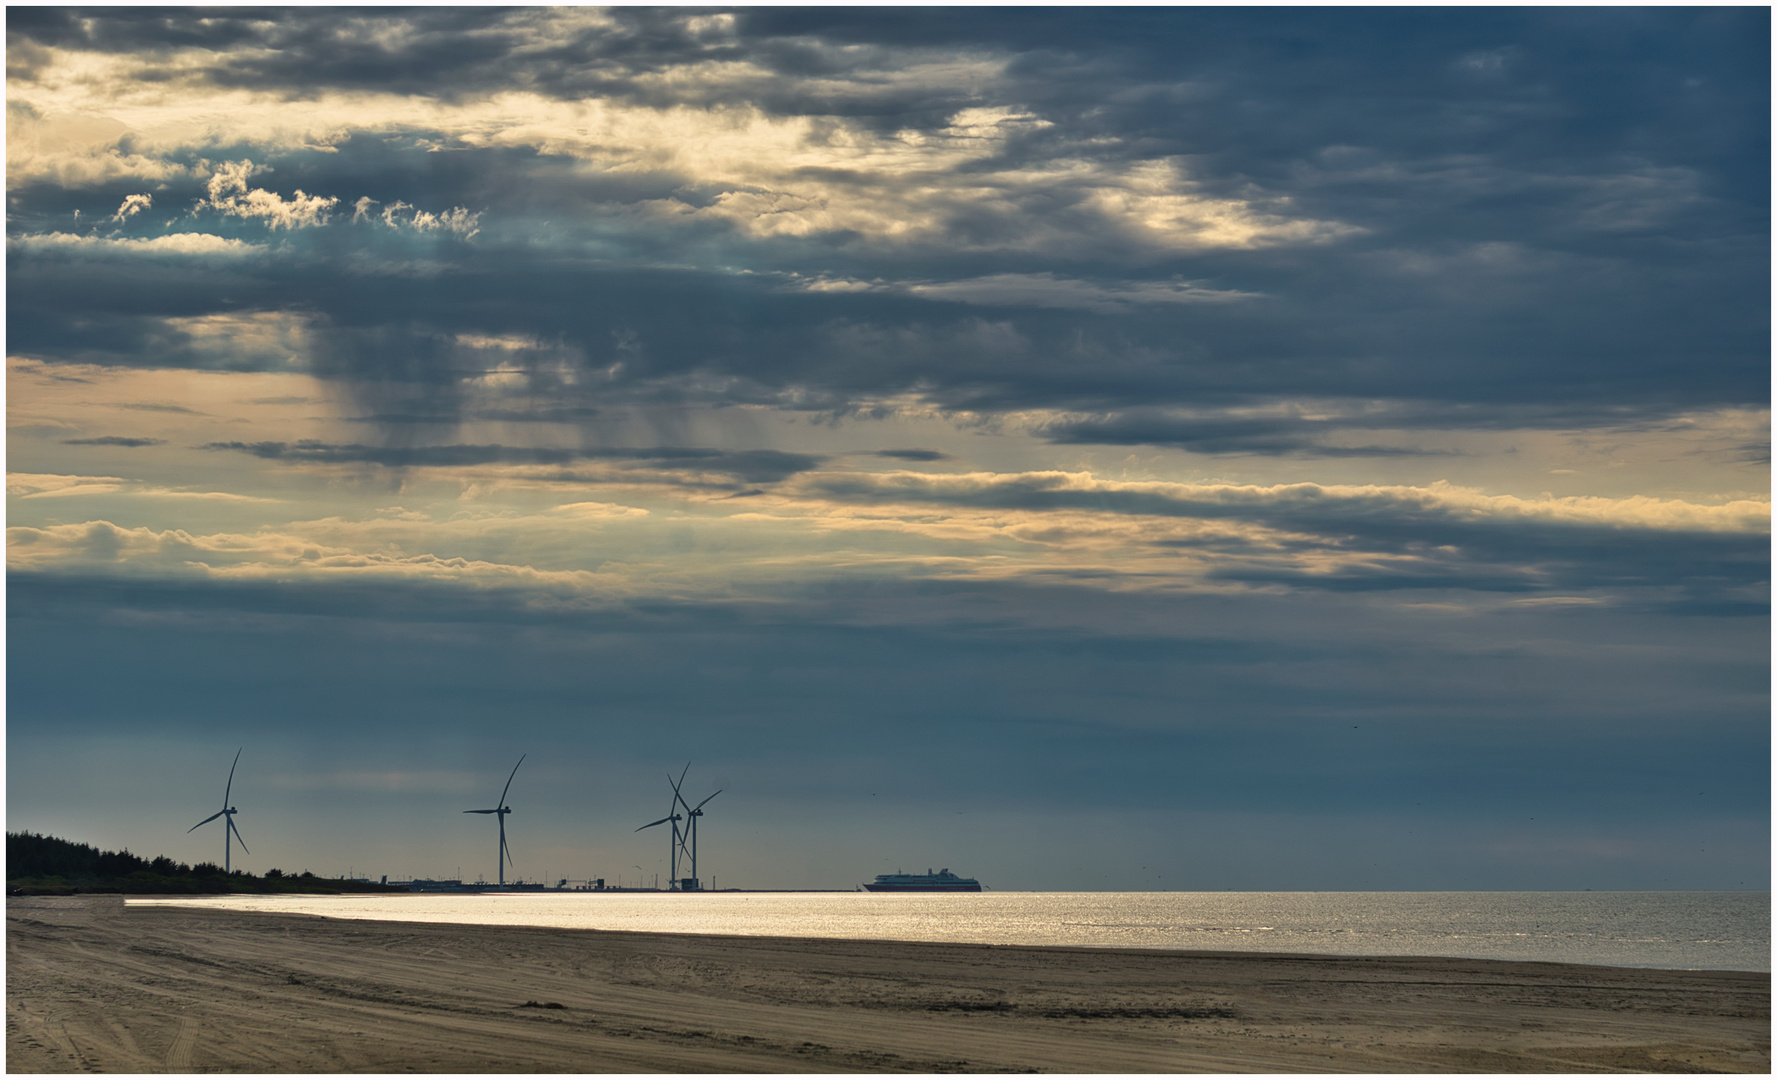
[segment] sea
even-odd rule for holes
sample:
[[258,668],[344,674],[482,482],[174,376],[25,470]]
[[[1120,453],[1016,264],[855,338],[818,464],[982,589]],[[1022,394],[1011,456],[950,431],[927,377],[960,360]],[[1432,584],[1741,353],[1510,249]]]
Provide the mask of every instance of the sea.
[[878,894],[863,892],[626,892],[622,891],[328,896],[246,896],[127,899],[128,906],[170,905],[318,915],[330,918],[677,933],[1082,947],[1477,958],[1671,969],[1772,971],[1770,892],[986,892],[970,894]]

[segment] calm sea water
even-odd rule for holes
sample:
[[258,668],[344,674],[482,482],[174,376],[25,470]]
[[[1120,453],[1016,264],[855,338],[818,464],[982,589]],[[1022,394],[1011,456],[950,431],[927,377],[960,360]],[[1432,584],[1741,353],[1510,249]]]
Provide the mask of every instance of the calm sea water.
[[1547,961],[1642,967],[1771,971],[1769,892],[1153,893],[1017,893],[883,895],[860,893],[561,893],[331,897],[304,896],[129,899],[129,905],[190,905],[238,910],[303,913],[342,918],[643,931],[973,943],[1314,953],[1348,955],[1412,955]]

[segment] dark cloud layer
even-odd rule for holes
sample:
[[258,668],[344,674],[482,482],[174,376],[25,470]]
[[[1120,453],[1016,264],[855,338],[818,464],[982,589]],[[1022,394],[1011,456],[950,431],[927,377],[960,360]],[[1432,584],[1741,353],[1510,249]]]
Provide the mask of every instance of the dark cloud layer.
[[[1216,414],[1186,415],[1141,406],[1091,417],[1069,419],[1043,425],[1038,432],[1056,443],[1175,446],[1200,452],[1275,455],[1299,453],[1320,456],[1444,456],[1455,452],[1416,447],[1330,445],[1322,440],[1328,435],[1383,431],[1412,433],[1544,429],[1652,429],[1662,426],[1668,407],[1656,402],[1634,403],[1600,401],[1546,402],[1427,401],[1396,400],[1379,409],[1373,400],[1354,399],[1348,402],[1321,402],[1314,416],[1299,410],[1275,414],[1241,415]],[[1768,444],[1742,448],[1747,455],[1769,454]]]
[[[1618,521],[1558,520],[1474,511],[1472,506],[1427,502],[1423,492],[1342,493],[1307,485],[1268,491],[1232,488],[1188,492],[1155,488],[1076,488],[1056,474],[981,482],[934,482],[926,478],[817,474],[804,479],[804,489],[841,501],[909,501],[966,508],[1032,511],[1075,510],[1253,524],[1280,533],[1239,540],[1212,536],[1202,547],[1253,557],[1224,559],[1209,574],[1225,580],[1339,591],[1447,589],[1530,594],[1550,591],[1658,589],[1672,592],[1634,602],[1752,616],[1768,615],[1769,538],[1759,533],[1640,526]],[[1332,553],[1352,557],[1346,566],[1287,565],[1288,556]],[[1193,542],[1162,540],[1159,547],[1197,547]]]
[[153,438],[118,436],[97,436],[99,437],[67,439],[61,441],[66,445],[103,446],[127,448],[136,448],[163,444],[165,440]]
[[[1311,331],[1315,309],[1337,307],[1343,288],[1291,316],[1270,306],[1110,319],[1080,314],[942,310],[929,302],[787,296],[752,284],[707,275],[534,265],[517,254],[487,252],[461,271],[424,281],[384,280],[369,292],[353,281],[319,273],[230,276],[193,293],[177,278],[140,280],[118,268],[118,290],[104,288],[105,272],[13,259],[10,281],[14,349],[43,359],[206,366],[252,364],[252,358],[216,359],[163,322],[166,316],[274,310],[288,301],[319,314],[314,370],[349,384],[387,382],[455,387],[484,373],[487,361],[462,356],[456,336],[525,330],[568,347],[583,373],[623,366],[614,376],[581,383],[585,404],[683,396],[691,384],[716,401],[799,400],[838,410],[914,389],[939,406],[981,412],[1038,408],[1117,412],[1111,422],[1076,422],[1054,429],[1064,441],[1160,442],[1210,451],[1328,451],[1323,444],[1264,421],[1142,425],[1121,410],[1257,402],[1285,394],[1419,400],[1424,406],[1396,410],[1404,428],[1531,427],[1553,418],[1583,426],[1616,425],[1626,417],[1721,405],[1754,406],[1765,397],[1767,377],[1757,326],[1724,309],[1759,310],[1729,295],[1675,313],[1678,297],[1647,311],[1631,288],[1611,296],[1540,296],[1542,331],[1521,339],[1524,319],[1501,320],[1503,312],[1445,307],[1402,317],[1385,336],[1400,343],[1381,355],[1366,351],[1348,317]],[[1744,328],[1739,344],[1698,323],[1712,315]],[[1362,418],[1314,425],[1328,433],[1378,426]],[[553,356],[525,389],[563,391],[547,380]],[[1374,279],[1345,283],[1353,294],[1388,292]],[[1310,352],[1312,338],[1332,345]]]
[[877,456],[891,459],[916,462],[932,462],[946,460],[950,456],[938,451],[918,449],[895,449],[878,451]]
[[[793,97],[805,80],[875,71],[905,51],[972,49],[1013,60],[1012,80],[1039,103],[1078,103],[1079,87],[1147,86],[1146,95],[1103,95],[1068,118],[1081,125],[1149,122],[1142,135],[1199,141],[1206,132],[1164,92],[1186,71],[1197,102],[1228,86],[1247,92],[1248,135],[1274,143],[1318,127],[1337,144],[1361,144],[1379,121],[1435,144],[1473,137],[1459,124],[1432,126],[1433,116],[1489,122],[1489,135],[1544,153],[1556,139],[1583,153],[1628,135],[1651,143],[1660,135],[1683,136],[1689,145],[1754,164],[1762,156],[1737,143],[1732,106],[1743,89],[1762,89],[1768,58],[1754,29],[1762,16],[1756,11],[1636,9],[1580,13],[1531,9],[1239,12],[1212,9],[1022,10],[1015,19],[993,10],[757,9],[736,12],[732,32],[714,32],[693,22],[706,11],[620,7],[607,13],[609,22],[538,40],[549,13],[535,9],[139,9],[21,8],[7,21],[11,43],[132,53],[195,48],[215,50],[210,62],[180,76],[212,83],[307,91],[329,86],[428,94],[481,94],[518,85],[573,98],[637,93],[636,77],[700,61],[749,61],[785,87],[779,109],[800,116],[855,105],[857,97]],[[883,86],[868,100],[879,113],[918,114],[905,98],[922,93],[942,119],[962,103],[941,101],[945,89]],[[718,103],[692,81],[673,100]],[[1379,98],[1396,106],[1381,116],[1349,104]],[[1584,111],[1553,108],[1550,97],[1573,99]],[[377,25],[400,25],[404,34],[371,35]],[[1706,69],[1710,79],[1690,85],[1683,78]],[[237,58],[241,46],[269,52]]]
[[657,447],[645,449],[559,449],[489,445],[452,445],[377,447],[358,444],[328,444],[313,439],[294,442],[221,442],[208,444],[204,449],[241,451],[266,460],[322,464],[366,463],[395,468],[478,466],[500,463],[528,465],[565,465],[582,461],[630,462],[727,474],[751,482],[777,481],[816,467],[822,460],[817,456],[769,450],[739,451],[681,447]]
[[[682,397],[692,383],[717,401],[794,400],[841,412],[909,391],[942,408],[985,413],[1040,408],[1103,414],[1052,429],[1062,441],[1178,445],[1201,452],[1353,456],[1396,451],[1336,435],[1371,425],[1331,419],[1312,431],[1258,422],[1157,425],[1140,410],[1321,395],[1405,402],[1411,428],[1536,426],[1554,414],[1579,426],[1768,400],[1768,118],[1762,10],[1366,12],[1032,11],[1012,20],[983,12],[744,11],[729,30],[698,29],[688,10],[616,9],[610,25],[539,37],[537,10],[151,12],[22,9],[8,29],[24,64],[33,43],[129,51],[205,46],[219,51],[185,78],[310,94],[334,86],[460,99],[519,87],[562,96],[734,105],[889,130],[942,126],[963,107],[1000,104],[1040,114],[1050,126],[1012,137],[984,167],[1015,169],[1086,153],[1105,166],[1184,154],[1201,193],[1288,202],[1289,212],[1358,229],[1336,241],[1292,248],[1161,253],[1088,246],[1073,252],[955,251],[971,230],[1014,237],[1028,222],[954,205],[943,243],[862,244],[852,235],[744,239],[722,225],[634,233],[623,215],[641,200],[696,196],[690,176],[590,173],[551,153],[462,146],[445,155],[393,148],[387,136],[344,138],[330,153],[284,152],[267,184],[389,204],[416,191],[484,213],[477,240],[387,235],[339,221],[311,236],[282,238],[302,258],[245,269],[187,262],[150,268],[97,253],[9,252],[12,348],[41,359],[215,365],[165,318],[287,309],[316,326],[314,369],[341,382],[422,382],[448,388],[479,373],[448,345],[457,336],[523,330],[560,345],[583,374],[623,366],[606,380],[580,380],[583,410],[604,402]],[[662,266],[792,269],[805,276],[945,278],[1058,272],[1084,282],[1190,280],[1256,297],[1228,304],[1138,305],[1115,314],[941,302],[878,292],[795,295],[772,278]],[[924,55],[987,58],[1003,72],[970,97],[874,75]],[[697,59],[754,64],[761,76],[664,90],[645,77]],[[27,186],[8,217],[13,235],[66,194]],[[1061,221],[1083,208],[1084,192],[1055,186],[1028,220]],[[366,274],[362,257],[437,260],[424,276]],[[253,239],[257,225],[239,220],[206,223],[218,234]],[[201,181],[172,181],[168,204],[201,196]],[[434,403],[452,417],[473,407],[449,392]],[[541,250],[529,238],[542,218],[555,238]],[[398,23],[410,32],[373,36],[371,27]]]

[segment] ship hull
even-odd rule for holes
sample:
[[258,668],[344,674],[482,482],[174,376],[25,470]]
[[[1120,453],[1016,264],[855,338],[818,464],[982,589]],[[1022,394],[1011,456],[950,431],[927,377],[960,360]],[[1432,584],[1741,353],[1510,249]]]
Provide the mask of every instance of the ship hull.
[[867,883],[862,886],[864,890],[875,893],[933,892],[942,893],[956,893],[960,892],[977,893],[983,891],[978,883],[957,885],[937,884],[887,884]]

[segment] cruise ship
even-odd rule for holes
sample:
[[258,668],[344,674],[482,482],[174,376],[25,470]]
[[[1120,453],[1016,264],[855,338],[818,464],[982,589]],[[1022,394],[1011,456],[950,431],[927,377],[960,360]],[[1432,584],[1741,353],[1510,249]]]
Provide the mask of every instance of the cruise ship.
[[935,873],[929,869],[925,874],[909,874],[901,872],[878,875],[873,882],[863,884],[862,889],[872,892],[981,892],[982,887],[977,879],[959,877],[946,868]]

